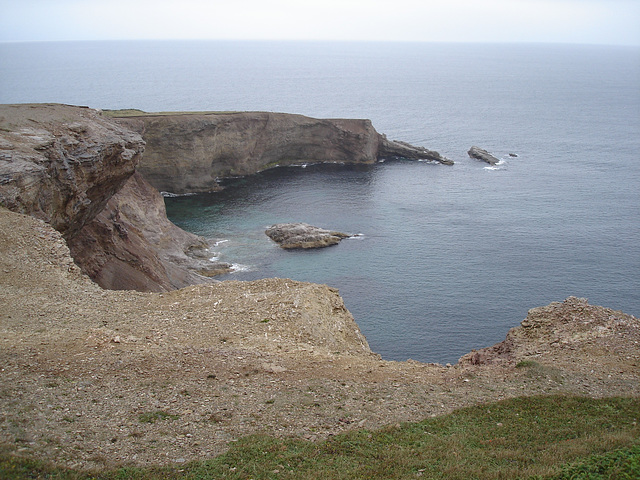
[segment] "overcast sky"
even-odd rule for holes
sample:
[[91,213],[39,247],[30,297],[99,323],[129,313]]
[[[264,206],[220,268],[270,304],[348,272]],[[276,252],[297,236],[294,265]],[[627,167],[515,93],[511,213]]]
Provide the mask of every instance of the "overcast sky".
[[178,0],[0,0],[0,41],[93,40],[118,39],[276,39],[409,41],[512,42],[546,42],[624,44],[640,45],[640,0]]

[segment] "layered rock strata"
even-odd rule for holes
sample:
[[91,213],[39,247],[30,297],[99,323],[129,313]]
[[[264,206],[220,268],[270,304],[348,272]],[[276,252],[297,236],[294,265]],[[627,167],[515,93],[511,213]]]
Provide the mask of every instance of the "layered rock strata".
[[44,220],[69,239],[104,209],[107,202],[122,186],[133,173],[144,150],[144,142],[139,135],[102,117],[93,109],[53,104],[39,105],[0,105],[0,204],[14,211],[29,214]]
[[203,238],[180,229],[167,219],[163,198],[139,173],[135,173],[109,201],[106,208],[68,242],[72,256],[87,274],[102,287],[115,290],[166,291],[206,282],[208,277],[231,271],[231,264],[209,261],[209,246]]
[[70,246],[77,264],[95,281],[104,288],[164,291],[208,281],[207,276],[220,271],[228,271],[229,265],[212,264],[206,260],[206,245],[204,239],[180,230],[167,219],[162,198],[140,175],[133,176],[144,149],[144,142],[139,135],[103,116],[94,109],[54,104],[0,105],[0,205],[14,211],[31,215],[47,222],[62,234]]
[[346,163],[374,163],[381,159],[391,158],[424,159],[448,164],[453,163],[435,152],[401,142],[390,141],[376,131],[369,120],[349,119],[317,119],[299,115],[261,112],[164,114],[146,114],[142,112],[134,116],[120,117],[117,111],[108,113],[118,122],[140,133],[148,146],[138,169],[157,190],[178,193],[210,191],[218,189],[220,178],[252,174],[271,167],[325,162]]

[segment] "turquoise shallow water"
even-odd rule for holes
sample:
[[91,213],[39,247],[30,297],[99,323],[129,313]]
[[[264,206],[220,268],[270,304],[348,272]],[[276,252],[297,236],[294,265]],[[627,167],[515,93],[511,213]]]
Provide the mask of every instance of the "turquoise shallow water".
[[[370,118],[379,132],[436,150],[457,162],[452,168],[415,162],[391,162],[365,167],[329,165],[279,169],[231,182],[223,193],[166,199],[169,215],[180,226],[223,242],[215,248],[221,259],[247,267],[228,278],[249,279],[273,275],[336,285],[374,350],[389,359],[452,362],[471,349],[496,343],[525,317],[529,308],[574,295],[639,316],[640,306],[640,60],[639,48],[594,46],[251,42],[74,42],[68,43],[0,44],[0,102],[61,102],[103,108],[138,108],[149,111],[181,110],[258,110],[300,113],[312,116]],[[263,233],[266,226],[279,221],[301,221],[364,235],[335,247],[311,252],[281,252]],[[466,156],[470,145],[478,145],[505,159],[495,170]]]

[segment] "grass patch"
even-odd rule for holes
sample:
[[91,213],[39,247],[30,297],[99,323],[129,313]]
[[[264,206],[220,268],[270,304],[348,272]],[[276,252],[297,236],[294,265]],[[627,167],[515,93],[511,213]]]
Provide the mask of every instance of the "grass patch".
[[160,420],[175,420],[180,417],[177,415],[173,415],[163,411],[157,411],[153,412],[147,412],[140,414],[138,418],[141,423],[154,423]]
[[192,480],[219,479],[265,479],[276,478],[309,479],[395,479],[413,478],[434,479],[570,479],[640,478],[640,400],[635,398],[590,399],[581,397],[541,396],[522,398],[462,409],[448,415],[373,431],[359,430],[335,436],[326,441],[315,443],[292,439],[278,439],[264,435],[250,436],[233,445],[227,453],[209,461],[194,462],[173,467],[144,469],[128,468],[114,471],[80,473],[14,457],[0,451],[0,478],[101,479],[187,479]]
[[548,480],[632,480],[640,478],[640,443],[629,448],[625,448],[617,450],[601,455],[593,455],[581,461],[563,467],[561,473],[552,477]]
[[137,109],[117,109],[115,110],[107,109],[102,110],[104,116],[112,118],[143,117],[141,116],[161,116],[176,115],[221,114],[241,113],[243,112],[229,111],[180,111],[158,112],[147,112]]
[[540,365],[538,362],[531,360],[522,360],[515,365],[515,368],[521,369],[524,368],[529,368],[540,367]]

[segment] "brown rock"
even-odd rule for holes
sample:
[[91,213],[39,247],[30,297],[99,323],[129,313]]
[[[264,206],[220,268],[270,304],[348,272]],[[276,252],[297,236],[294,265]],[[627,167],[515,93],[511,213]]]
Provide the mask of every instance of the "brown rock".
[[206,283],[209,277],[230,271],[231,265],[224,263],[209,262],[205,254],[208,246],[203,238],[182,230],[167,219],[164,201],[160,194],[144,180],[140,174],[135,173],[118,193],[111,198],[102,212],[69,241],[71,253],[84,272],[104,288],[120,290],[126,289],[142,291],[167,291],[193,284]]
[[[373,163],[383,158],[399,157],[413,159],[429,159],[445,163],[450,162],[434,152],[400,142],[391,142],[376,132],[369,119],[318,119],[292,114],[257,112],[235,112],[237,113],[142,114],[132,117],[116,118],[116,121],[139,132],[148,144],[139,170],[157,190],[178,193],[209,191],[219,189],[218,178],[252,174],[268,168],[296,164],[331,162],[340,163]],[[118,112],[110,113],[117,117]]]
[[277,224],[270,227],[265,231],[266,235],[276,242],[284,249],[306,249],[327,247],[338,243],[343,239],[353,236],[344,233],[322,229],[305,223],[287,223],[285,224]]
[[144,143],[140,136],[101,116],[97,111],[88,108],[54,104],[27,104],[23,105],[0,105],[0,204],[14,211],[32,215],[48,222],[66,238],[70,238],[103,209],[109,199],[133,173],[144,148]]

